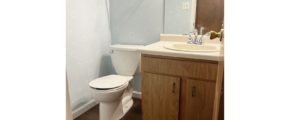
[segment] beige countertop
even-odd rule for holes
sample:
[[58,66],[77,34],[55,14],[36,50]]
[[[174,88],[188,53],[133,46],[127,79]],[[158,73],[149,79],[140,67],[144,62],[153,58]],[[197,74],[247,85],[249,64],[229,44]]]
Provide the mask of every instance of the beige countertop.
[[[157,55],[173,57],[179,57],[186,58],[199,59],[208,60],[219,61],[219,52],[188,52],[171,50],[164,48],[163,45],[173,43],[177,43],[186,44],[186,40],[173,40],[167,41],[162,38],[160,34],[160,41],[152,44],[150,44],[142,48],[137,49],[137,52],[144,54]],[[220,48],[220,44],[216,43],[207,43],[206,41],[208,40],[205,40],[205,43],[207,45],[215,46],[219,48]]]

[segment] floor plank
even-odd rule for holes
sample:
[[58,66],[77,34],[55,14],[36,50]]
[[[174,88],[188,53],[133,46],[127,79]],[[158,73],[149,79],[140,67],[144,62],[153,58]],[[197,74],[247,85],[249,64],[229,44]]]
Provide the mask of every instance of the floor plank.
[[[142,112],[141,99],[137,98],[133,98],[133,100],[134,102],[132,107],[128,112],[121,120],[141,120],[142,118]],[[95,106],[89,110],[87,111],[86,112],[75,119],[73,120],[99,120],[99,105],[97,105]]]

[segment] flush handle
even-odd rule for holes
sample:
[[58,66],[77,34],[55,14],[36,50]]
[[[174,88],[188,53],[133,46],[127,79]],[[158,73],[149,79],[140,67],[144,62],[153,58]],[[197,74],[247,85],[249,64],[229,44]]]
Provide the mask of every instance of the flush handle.
[[173,81],[172,88],[172,93],[175,93],[175,83]]
[[195,86],[192,86],[192,97],[195,97]]
[[112,50],[110,50],[109,53],[112,54],[115,52]]

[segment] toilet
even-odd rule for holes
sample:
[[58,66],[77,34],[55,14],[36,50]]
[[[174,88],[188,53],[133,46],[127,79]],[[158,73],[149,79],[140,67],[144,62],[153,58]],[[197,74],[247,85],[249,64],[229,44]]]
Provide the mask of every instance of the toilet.
[[132,97],[133,91],[132,85],[130,81],[133,79],[134,75],[141,72],[141,54],[136,52],[136,49],[145,46],[137,45],[124,45],[119,44],[110,46],[111,52],[110,50],[113,65],[117,75],[110,75],[98,78],[93,80],[89,83],[90,89],[90,93],[94,100],[100,104],[100,120],[118,120],[122,118],[129,110],[132,107],[133,103]]

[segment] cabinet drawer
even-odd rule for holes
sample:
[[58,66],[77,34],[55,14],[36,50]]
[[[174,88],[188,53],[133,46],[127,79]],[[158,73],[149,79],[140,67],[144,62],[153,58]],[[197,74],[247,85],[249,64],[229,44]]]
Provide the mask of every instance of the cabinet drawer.
[[217,71],[218,64],[216,63],[196,62],[184,60],[180,60],[164,58],[159,58],[144,56],[142,56],[142,69],[147,72],[161,73],[166,74],[189,77],[197,79],[209,80],[216,81]]

